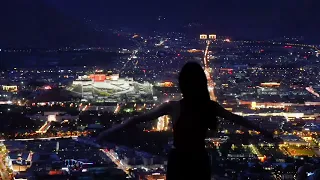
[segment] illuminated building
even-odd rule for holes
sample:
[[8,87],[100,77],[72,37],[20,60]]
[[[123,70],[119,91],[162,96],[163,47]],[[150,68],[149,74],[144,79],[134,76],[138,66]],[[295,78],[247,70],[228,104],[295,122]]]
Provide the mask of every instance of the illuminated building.
[[245,159],[250,160],[257,159],[257,156],[252,154],[246,153],[242,153],[240,154],[228,154],[227,158],[231,160],[243,160]]
[[119,96],[122,94],[130,95],[153,94],[152,84],[146,82],[140,83],[133,80],[133,78],[119,78],[119,74],[112,74],[111,72],[107,74],[101,74],[99,70],[99,73],[92,74],[88,76],[87,75],[79,76],[77,80],[73,81],[73,88],[78,87],[78,89],[74,92],[81,94],[84,99],[91,99],[95,96],[98,96],[100,98],[106,98],[112,96]]
[[50,86],[46,86],[42,88],[46,90],[51,90],[53,88]]
[[206,141],[209,142],[213,143],[215,146],[220,146],[220,144],[222,144],[226,142],[229,138],[227,135],[226,137],[212,138],[207,138]]
[[305,141],[301,138],[299,136],[291,135],[281,135],[280,137],[283,141],[283,146],[289,145],[294,146],[310,146],[310,143]]
[[261,83],[260,86],[263,87],[278,87],[282,84],[275,82],[264,82],[266,83]]
[[[293,103],[289,103],[277,102],[279,103],[271,102],[256,102],[256,108],[283,108],[293,106],[320,106],[320,102],[306,102],[303,104]],[[240,99],[239,104],[244,105],[250,105],[253,103],[250,101],[241,101]]]
[[50,170],[48,174],[49,175],[51,176],[56,175],[63,175],[64,173],[64,171],[60,170]]
[[102,74],[92,74],[91,76],[90,74],[90,79],[91,79],[95,82],[104,82],[106,79],[106,75]]
[[8,155],[8,150],[7,150],[5,145],[1,142],[0,145],[0,180],[12,180],[14,179],[13,172],[12,163],[9,156]]
[[233,69],[229,68],[220,68],[219,73],[221,75],[229,75],[233,74]]
[[252,102],[251,105],[251,109],[255,110],[257,105],[257,103],[256,102]]
[[257,89],[257,93],[260,95],[278,95],[279,93],[278,89],[277,88],[269,87],[260,87]]
[[187,52],[192,53],[197,53],[202,52],[202,50],[192,49],[188,50],[187,51]]
[[3,85],[2,87],[3,91],[12,92],[17,92],[18,91],[18,87],[15,85],[10,85],[12,86],[7,85]]
[[158,86],[163,87],[173,87],[174,85],[174,83],[173,82],[165,81],[167,82],[158,83]]
[[19,143],[19,145],[13,144],[16,147],[10,147],[10,143],[9,145],[9,147],[7,143],[6,144],[7,148],[10,149],[10,158],[12,162],[13,170],[15,172],[23,172],[27,171],[28,167],[29,169],[31,165],[31,158],[32,152],[28,152],[28,151],[21,152],[21,149],[24,149],[24,147],[23,145]]
[[42,114],[44,115],[39,114],[33,115],[28,117],[32,119],[45,120],[51,122],[51,121],[56,122],[61,122],[65,120],[75,120],[79,118],[79,116],[77,115],[73,116],[64,112],[47,111]]
[[[78,77],[77,82],[78,80],[80,85],[81,83],[79,82],[84,81],[90,81],[90,80],[94,82],[104,82],[106,80],[118,80],[119,78],[119,74],[112,74],[111,70],[110,72],[109,70],[105,75],[104,71],[100,70],[96,70],[94,74],[90,74],[88,77],[87,75],[81,76]],[[75,82],[73,83],[78,83],[76,82]]]
[[141,180],[166,180],[166,176],[162,174],[158,173],[154,173],[151,175],[146,175],[143,177],[138,178]]
[[157,131],[166,131],[168,130],[169,120],[169,116],[167,115],[163,116],[158,118],[157,127]]

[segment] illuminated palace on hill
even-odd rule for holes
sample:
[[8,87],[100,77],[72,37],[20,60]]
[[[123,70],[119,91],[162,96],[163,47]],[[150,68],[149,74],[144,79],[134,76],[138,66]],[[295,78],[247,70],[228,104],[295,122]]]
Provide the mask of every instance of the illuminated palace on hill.
[[110,70],[105,74],[102,70],[98,70],[93,74],[80,76],[74,81],[72,86],[73,90],[82,95],[83,99],[91,99],[95,97],[102,99],[110,99],[118,97],[121,95],[133,96],[137,96],[143,94],[152,94],[152,86],[149,82],[145,82],[141,83],[134,81],[133,78],[120,78],[118,74],[113,74]]

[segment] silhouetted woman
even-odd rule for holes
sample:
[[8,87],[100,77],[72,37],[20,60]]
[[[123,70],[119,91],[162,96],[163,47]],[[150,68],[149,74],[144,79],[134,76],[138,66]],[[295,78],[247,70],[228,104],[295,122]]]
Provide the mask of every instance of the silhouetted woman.
[[217,117],[222,117],[249,129],[254,129],[261,132],[261,133],[269,138],[272,138],[272,134],[262,130],[252,124],[247,120],[226,110],[215,101],[210,100],[206,76],[202,68],[198,63],[192,62],[187,62],[181,70],[179,77],[179,85],[183,98],[179,101],[172,101],[165,103],[154,109],[140,116],[134,117],[117,126],[114,127],[100,134],[98,139],[101,139],[111,133],[142,122],[151,121],[163,115],[170,115],[172,120],[173,130],[173,140],[174,147],[169,154],[167,172],[167,180],[191,179],[207,180],[211,179],[210,162],[208,155],[205,149],[205,139],[208,129],[216,130],[218,125]]

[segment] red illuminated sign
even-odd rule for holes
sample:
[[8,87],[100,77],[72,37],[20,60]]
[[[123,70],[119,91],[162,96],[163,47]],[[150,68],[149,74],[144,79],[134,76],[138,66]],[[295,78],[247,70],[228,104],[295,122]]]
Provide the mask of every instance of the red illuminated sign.
[[102,74],[96,74],[94,77],[94,82],[102,82],[106,80],[106,75]]

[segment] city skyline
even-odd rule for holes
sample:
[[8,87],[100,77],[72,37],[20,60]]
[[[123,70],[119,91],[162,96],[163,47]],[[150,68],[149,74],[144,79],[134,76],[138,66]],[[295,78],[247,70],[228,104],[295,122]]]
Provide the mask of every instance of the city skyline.
[[[97,1],[73,0],[66,1],[46,0],[23,1],[14,0],[4,2],[0,7],[1,26],[0,41],[0,136],[0,180],[27,179],[33,180],[50,178],[62,180],[83,178],[94,179],[108,178],[113,179],[152,180],[167,178],[168,165],[177,150],[183,154],[183,175],[201,178],[203,174],[202,170],[208,168],[209,176],[219,179],[240,179],[287,180],[303,176],[316,178],[320,165],[320,53],[319,46],[320,38],[317,31],[317,8],[319,3],[313,0],[255,1],[251,0],[237,1],[205,1],[191,2],[179,0],[172,2],[168,0],[154,2],[145,0],[129,1]],[[201,162],[194,161],[203,155],[212,163],[205,168]]]

